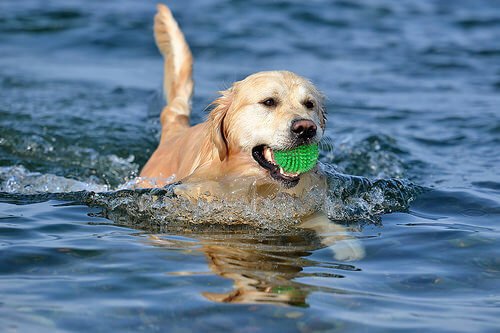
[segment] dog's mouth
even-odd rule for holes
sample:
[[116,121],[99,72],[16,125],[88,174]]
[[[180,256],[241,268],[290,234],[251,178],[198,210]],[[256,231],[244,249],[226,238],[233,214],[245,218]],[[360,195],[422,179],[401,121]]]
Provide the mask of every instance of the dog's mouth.
[[259,165],[270,172],[271,177],[280,182],[287,188],[293,187],[297,185],[300,179],[300,173],[287,173],[275,162],[274,157],[273,149],[266,145],[260,145],[252,148],[252,154],[253,158],[257,161]]

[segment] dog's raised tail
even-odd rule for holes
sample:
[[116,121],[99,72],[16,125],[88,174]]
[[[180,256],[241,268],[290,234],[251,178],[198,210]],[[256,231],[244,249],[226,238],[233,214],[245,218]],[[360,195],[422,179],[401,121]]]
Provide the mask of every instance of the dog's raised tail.
[[193,60],[191,52],[182,32],[168,7],[162,4],[158,4],[154,24],[154,35],[157,46],[164,58],[164,77],[163,88],[165,96],[167,100],[167,105],[161,113],[162,132],[169,130],[174,130],[179,126],[189,126],[189,117],[191,109],[191,98],[193,91],[192,68]]

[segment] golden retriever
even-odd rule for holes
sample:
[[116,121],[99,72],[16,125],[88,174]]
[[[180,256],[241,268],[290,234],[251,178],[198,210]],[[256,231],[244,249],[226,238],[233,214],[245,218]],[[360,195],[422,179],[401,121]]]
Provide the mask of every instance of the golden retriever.
[[[139,187],[160,187],[177,182],[182,183],[174,188],[175,193],[193,201],[212,197],[248,198],[252,196],[272,196],[281,191],[300,199],[317,194],[311,189],[318,189],[326,194],[327,187],[326,177],[316,168],[303,174],[288,174],[274,162],[273,150],[286,150],[306,144],[318,143],[324,135],[326,120],[323,96],[311,82],[291,72],[285,71],[259,72],[235,83],[212,103],[213,107],[206,122],[190,127],[191,97],[193,91],[192,68],[192,54],[178,25],[167,7],[159,3],[154,25],[155,41],[164,58],[164,92],[168,102],[161,113],[161,139],[158,147],[141,171]],[[356,239],[345,235],[345,228],[329,221],[322,212],[312,211],[301,217],[300,228],[314,230],[320,237],[322,245],[331,246],[337,260],[354,260],[363,257],[365,251]]]
[[302,174],[288,174],[273,162],[273,150],[289,149],[305,144],[318,143],[323,136],[326,118],[322,95],[309,81],[291,72],[285,71],[259,72],[235,83],[212,103],[213,107],[206,122],[190,127],[191,97],[193,89],[192,70],[192,54],[178,25],[167,6],[160,4],[155,18],[154,29],[156,43],[164,58],[164,92],[167,98],[167,104],[161,114],[161,137],[160,144],[140,173],[142,187],[159,187],[178,181],[191,185],[187,190],[185,186],[182,194],[194,198],[208,191],[212,195],[222,192],[228,192],[227,188],[221,189],[222,183],[241,185],[244,179],[250,179],[255,193],[264,193],[283,191],[299,196],[313,186],[324,186],[324,178],[315,170]]

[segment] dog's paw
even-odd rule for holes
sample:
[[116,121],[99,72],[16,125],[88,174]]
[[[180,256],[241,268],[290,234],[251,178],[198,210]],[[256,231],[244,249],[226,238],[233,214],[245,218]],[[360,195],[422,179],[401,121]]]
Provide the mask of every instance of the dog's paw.
[[301,225],[302,228],[310,229],[315,231],[320,239],[322,245],[329,248],[333,252],[335,260],[344,261],[353,261],[362,259],[365,255],[365,251],[363,246],[359,240],[349,235],[349,234],[345,227],[329,220],[325,214],[317,213],[306,219]]
[[354,238],[348,239],[338,240],[328,247],[333,253],[334,259],[341,261],[354,261],[359,260],[365,257],[365,251],[363,246],[359,240]]

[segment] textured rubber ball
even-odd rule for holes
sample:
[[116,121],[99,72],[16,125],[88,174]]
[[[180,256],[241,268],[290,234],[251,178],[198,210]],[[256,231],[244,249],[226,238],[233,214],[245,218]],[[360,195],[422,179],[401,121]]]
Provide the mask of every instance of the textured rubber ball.
[[319,151],[318,144],[312,144],[310,145],[304,145],[288,150],[274,150],[274,156],[275,162],[287,173],[304,173],[314,168],[317,162],[319,155]]

